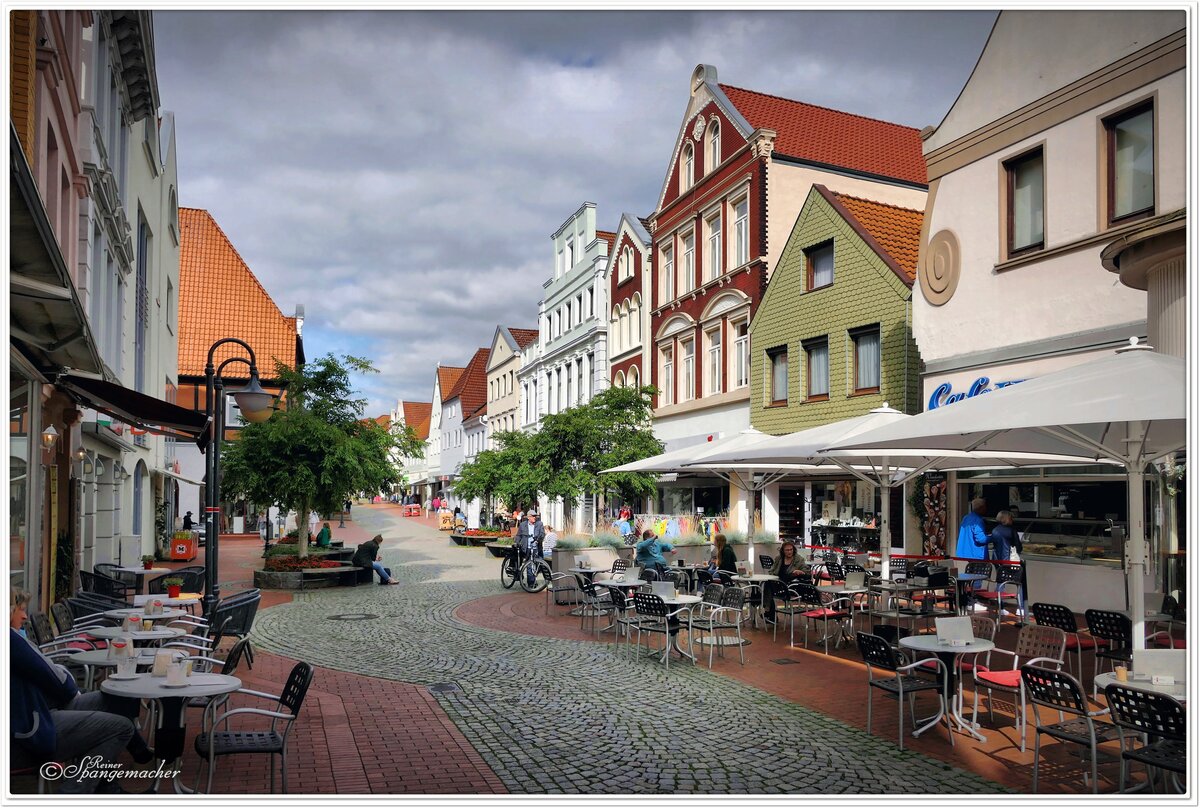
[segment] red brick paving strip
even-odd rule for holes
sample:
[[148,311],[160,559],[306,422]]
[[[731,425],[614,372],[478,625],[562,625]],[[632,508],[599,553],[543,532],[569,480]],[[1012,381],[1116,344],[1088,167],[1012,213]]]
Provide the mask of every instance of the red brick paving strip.
[[[465,738],[425,687],[317,667],[298,721],[289,736],[288,790],[299,794],[506,794],[505,786]],[[213,793],[268,793],[270,762],[265,755],[239,755],[217,760]],[[253,570],[261,567],[262,544],[257,537],[221,537],[221,577],[223,594],[252,586]],[[296,660],[256,650],[253,670],[242,667],[238,674],[247,689],[278,694]],[[183,781],[191,787],[201,764],[192,744],[201,713],[190,709]],[[335,539],[350,548],[373,535],[350,520],[341,530],[331,521]],[[264,590],[260,610],[293,600],[290,592]],[[232,707],[273,708],[266,700],[242,695],[231,698]],[[255,716],[238,716],[234,728],[265,728],[268,721]],[[174,567],[204,563],[203,549],[196,561],[165,564]],[[420,518],[424,525],[435,520]]]

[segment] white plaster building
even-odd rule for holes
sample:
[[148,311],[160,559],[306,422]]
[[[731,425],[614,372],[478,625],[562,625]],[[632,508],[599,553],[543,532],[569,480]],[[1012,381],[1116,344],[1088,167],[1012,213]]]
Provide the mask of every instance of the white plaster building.
[[[597,230],[595,203],[586,202],[552,234],[554,273],[544,284],[544,297],[539,303],[539,339],[524,350],[518,378],[521,385],[522,429],[536,431],[543,415],[557,413],[587,401],[609,385],[607,361],[608,319],[606,267],[615,234]],[[561,503],[542,503],[544,523],[560,529],[565,525]],[[594,516],[594,503],[580,503],[575,516],[575,525],[587,524]]]
[[522,405],[522,387],[518,380],[518,374],[522,366],[522,351],[538,339],[538,330],[498,326],[491,344],[487,370],[487,409],[486,444],[484,448],[491,449],[497,448],[493,439],[497,432],[520,430],[523,424]]
[[[174,118],[169,112],[160,117],[150,12],[97,12],[94,26],[83,29],[85,76],[80,85],[82,114],[80,135],[88,193],[80,205],[78,257],[85,309],[109,376],[124,387],[174,403],[177,383],[177,348],[180,240]],[[178,495],[173,439],[137,433],[102,413],[87,409],[82,422],[83,444],[92,472],[80,486],[80,566],[87,571],[100,562],[134,563],[142,555],[154,552],[156,538],[173,527],[174,505]]]
[[446,413],[444,406],[444,399],[456,385],[465,368],[444,366],[439,365],[435,372],[434,386],[431,398],[431,408],[426,457],[426,472],[427,480],[424,493],[424,501],[428,506],[434,496],[442,494],[444,485],[442,456],[444,447],[455,427],[449,424],[444,424]]
[[[1111,258],[1124,252],[1146,272],[1175,290],[1159,299],[1163,311],[1183,308],[1183,234],[1187,179],[1186,15],[1181,11],[1002,11],[972,75],[941,124],[924,135],[930,183],[918,273],[921,294],[913,300],[914,333],[926,364],[922,384],[926,408],[951,405],[962,398],[1104,356],[1133,337],[1147,335],[1147,294],[1113,279]],[[957,524],[970,495],[983,495],[992,511],[1012,505],[1018,508],[1017,529],[1024,531],[1030,592],[1054,591],[1055,601],[1073,608],[1124,608],[1120,545],[1104,529],[1087,534],[1088,559],[1073,561],[1038,553],[1048,530],[1060,548],[1089,525],[1103,527],[1126,518],[1124,476],[1100,467],[1071,474],[988,475],[980,472],[951,475],[950,525]],[[1182,355],[1184,329],[1166,326],[1155,333],[1156,348]],[[1148,592],[1172,582],[1147,581]],[[1169,567],[1164,556],[1157,565],[1162,576]],[[1050,518],[1065,512],[1069,521]]]

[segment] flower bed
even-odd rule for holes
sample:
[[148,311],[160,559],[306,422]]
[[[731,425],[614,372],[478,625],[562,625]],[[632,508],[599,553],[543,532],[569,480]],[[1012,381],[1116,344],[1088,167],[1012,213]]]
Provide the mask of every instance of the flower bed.
[[478,529],[468,529],[461,532],[461,535],[469,536],[488,537],[509,537],[511,534],[505,531]]
[[268,558],[263,566],[266,571],[277,572],[289,572],[307,569],[315,569],[332,568],[344,566],[341,562],[336,561],[322,560],[318,558],[283,555]]

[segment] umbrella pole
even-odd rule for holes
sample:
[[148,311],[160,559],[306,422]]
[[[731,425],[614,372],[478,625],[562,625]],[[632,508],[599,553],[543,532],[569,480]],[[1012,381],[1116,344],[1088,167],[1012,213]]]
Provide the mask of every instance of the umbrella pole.
[[1145,648],[1145,612],[1144,603],[1146,552],[1144,514],[1145,467],[1140,459],[1130,464],[1128,473],[1129,529],[1126,550],[1129,602],[1128,606],[1133,625],[1132,648],[1140,650]]
[[880,529],[881,574],[884,581],[890,581],[890,553],[891,545],[889,516],[890,512],[891,476],[888,458],[882,458],[880,473],[880,494],[881,498]]

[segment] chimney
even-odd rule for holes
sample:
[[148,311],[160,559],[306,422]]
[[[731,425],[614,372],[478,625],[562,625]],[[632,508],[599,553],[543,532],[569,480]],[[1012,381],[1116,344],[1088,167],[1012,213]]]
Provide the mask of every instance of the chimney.
[[295,308],[296,332],[298,337],[302,337],[302,333],[305,314],[305,309],[303,304],[297,304]]

